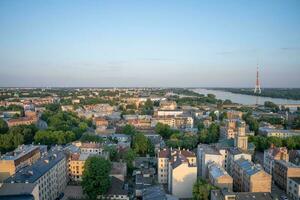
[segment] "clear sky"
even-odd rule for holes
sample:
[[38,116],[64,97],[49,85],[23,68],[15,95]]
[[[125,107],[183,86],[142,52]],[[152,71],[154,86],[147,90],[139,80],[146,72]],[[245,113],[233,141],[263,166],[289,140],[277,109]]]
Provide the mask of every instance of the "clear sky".
[[0,0],[0,86],[96,86],[101,87],[114,86],[146,86],[219,87],[253,87],[255,83],[256,65],[260,65],[262,87],[300,87],[300,0],[280,0],[233,0],[216,1],[184,0],[179,1],[173,0],[138,0],[134,1],[120,0],[81,0],[35,0]]

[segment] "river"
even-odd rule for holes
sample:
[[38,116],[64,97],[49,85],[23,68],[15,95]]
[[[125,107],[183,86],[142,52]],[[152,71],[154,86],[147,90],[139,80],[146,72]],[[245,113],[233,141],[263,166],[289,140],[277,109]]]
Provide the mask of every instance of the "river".
[[292,100],[279,98],[261,97],[254,96],[250,95],[238,94],[224,91],[216,90],[204,89],[201,88],[197,89],[193,89],[192,91],[202,94],[208,95],[206,94],[212,94],[216,95],[216,98],[219,99],[224,100],[228,99],[235,103],[237,103],[247,105],[252,105],[256,104],[263,105],[265,101],[269,101],[273,102],[277,104],[300,104],[300,100]]

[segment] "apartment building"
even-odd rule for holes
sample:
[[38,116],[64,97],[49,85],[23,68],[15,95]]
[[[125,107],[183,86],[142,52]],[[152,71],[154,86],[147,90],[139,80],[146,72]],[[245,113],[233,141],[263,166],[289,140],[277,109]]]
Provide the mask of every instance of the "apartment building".
[[68,159],[68,174],[71,181],[76,181],[74,182],[82,181],[82,176],[83,174],[85,161],[89,158],[88,157],[92,155],[93,154],[85,153],[73,153],[75,154],[71,154]]
[[246,125],[245,121],[238,119],[226,119],[225,121],[224,119],[225,125],[220,127],[220,134],[222,138],[227,139],[235,138],[235,136],[239,134],[240,135],[246,135],[245,130],[246,132]]
[[219,165],[220,166],[225,167],[225,165],[227,154],[226,150],[222,149],[218,149],[215,147],[211,145],[203,144],[199,144],[197,148],[197,162],[198,172],[198,176],[200,176],[203,178],[207,178],[208,176],[208,164],[213,162]]
[[226,164],[225,168],[228,173],[232,176],[233,174],[233,170],[234,162],[239,159],[242,158],[246,160],[251,161],[252,157],[252,156],[249,152],[241,150],[241,149],[234,147],[227,149],[227,153]]
[[86,153],[90,154],[99,155],[104,157],[107,158],[108,156],[107,152],[104,151],[102,144],[94,142],[82,142],[78,141],[80,142],[73,142],[73,146],[74,145],[80,149],[80,153]]
[[184,114],[183,110],[158,110],[154,111],[154,116],[157,117],[174,117],[179,116]]
[[[179,150],[175,152],[172,156],[169,163],[168,180],[168,189],[171,194],[179,198],[192,198],[192,194],[193,186],[197,179],[197,174],[196,157],[191,152],[187,151],[184,153]],[[189,156],[193,155],[193,157],[186,157],[185,155]]]
[[277,148],[272,146],[271,148],[264,151],[264,170],[271,175],[273,174],[274,162],[276,160],[283,160],[287,162],[289,161],[289,157],[288,150],[286,147],[279,147]]
[[12,119],[7,120],[7,123],[9,127],[17,126],[22,125],[29,125],[37,123],[37,119],[35,116],[34,118],[30,117],[20,117],[22,118]]
[[178,116],[174,117],[157,117],[153,118],[152,122],[151,123],[151,127],[155,127],[157,123],[160,123],[168,125],[172,128],[179,129],[193,128],[194,122],[193,118],[189,116]]
[[97,127],[103,127],[107,128],[109,124],[108,122],[109,121],[102,117],[95,117],[93,120],[93,124]]
[[289,153],[289,161],[295,164],[296,165],[300,165],[300,150],[290,150]]
[[244,112],[233,110],[228,110],[227,112],[226,110],[227,119],[242,119],[243,113]]
[[67,162],[65,154],[63,152],[55,150],[51,150],[48,154],[43,156],[31,166],[28,166],[19,171],[13,176],[5,180],[5,183],[16,184],[24,184],[25,187],[28,184],[33,184],[38,185],[39,196],[39,200],[53,200],[57,198],[61,194],[65,188],[67,184]]
[[259,130],[259,134],[267,137],[273,137],[271,136],[275,137],[284,138],[295,136],[300,136],[300,131],[298,130],[290,130],[278,129],[266,127],[260,127]]
[[287,193],[291,199],[296,200],[300,200],[300,177],[290,177],[289,179],[288,177],[287,184]]
[[271,190],[271,179],[272,179],[271,175],[270,175],[264,171],[260,165],[256,165],[252,162],[251,161],[240,158],[234,162],[233,176],[233,187],[234,191],[241,192],[270,192]]
[[229,191],[232,191],[233,185],[233,180],[231,176],[227,173],[223,167],[213,162],[208,164],[208,168],[209,174],[208,178],[210,183],[215,186],[221,189],[225,189]]
[[177,103],[174,101],[160,101],[160,106],[159,104],[160,110],[176,110],[177,107]]
[[177,149],[169,149],[168,148],[158,151],[158,160],[157,164],[158,172],[158,183],[165,184],[169,183],[168,182],[169,167],[169,163],[174,156],[179,153],[180,154],[181,154],[193,165],[195,164],[196,166],[196,157],[195,153],[192,152],[184,149],[183,150]]
[[300,166],[298,166],[290,162],[287,162],[283,160],[275,160],[274,164],[273,173],[273,179],[276,185],[282,189],[286,191],[287,191],[287,183],[288,178],[295,177],[300,177]]
[[16,149],[12,152],[6,153],[7,154],[1,156],[0,163],[0,181],[2,181],[14,174],[22,168],[28,165],[31,165],[38,160],[41,156],[41,154],[39,146],[27,145],[21,145]]

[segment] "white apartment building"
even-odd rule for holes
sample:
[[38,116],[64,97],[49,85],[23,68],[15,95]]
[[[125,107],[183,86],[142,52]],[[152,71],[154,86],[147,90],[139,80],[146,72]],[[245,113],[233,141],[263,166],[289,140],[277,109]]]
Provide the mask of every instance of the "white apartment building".
[[287,148],[283,147],[279,148],[273,148],[275,147],[268,149],[264,151],[264,167],[265,171],[271,175],[273,174],[274,165],[274,161],[277,160],[284,160],[288,162],[289,160],[289,156]]
[[[160,184],[163,180],[164,184],[166,180],[165,177],[167,174],[168,191],[174,196],[181,198],[192,198],[192,191],[193,185],[197,179],[197,174],[196,157],[194,153],[186,150],[166,150],[166,149],[159,152],[158,164],[158,168],[159,180]],[[166,157],[168,157],[168,161],[166,164]],[[165,171],[161,169],[168,169]],[[160,166],[159,164],[164,164]],[[167,167],[164,166],[167,165]]]
[[198,176],[200,176],[203,178],[207,178],[208,176],[208,164],[213,162],[219,165],[220,166],[225,167],[225,165],[227,154],[226,150],[219,150],[216,148],[210,145],[203,144],[199,144],[197,150],[197,160],[198,172]]
[[287,193],[289,196],[290,197],[294,200],[300,200],[300,178],[298,177],[289,177],[287,180]]
[[197,169],[196,162],[194,163],[190,163],[188,159],[181,154],[179,153],[173,157],[171,162],[169,162],[169,166],[168,185],[168,189],[171,194],[179,198],[192,198],[192,196],[193,186],[197,179]]
[[65,188],[67,184],[67,163],[65,154],[63,152],[55,151],[50,151],[49,154],[42,157],[32,165],[24,168],[18,172],[13,176],[5,180],[6,183],[17,184],[27,184],[31,183],[38,185],[39,196],[39,200],[53,200],[57,198],[61,194]]

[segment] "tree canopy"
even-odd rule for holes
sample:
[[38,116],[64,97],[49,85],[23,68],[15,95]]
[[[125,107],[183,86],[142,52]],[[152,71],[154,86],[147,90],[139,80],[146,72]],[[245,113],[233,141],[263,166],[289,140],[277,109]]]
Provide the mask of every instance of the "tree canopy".
[[203,179],[199,178],[193,186],[193,199],[196,200],[209,200],[210,198],[210,194],[211,190],[216,189],[218,189],[217,188],[207,182]]
[[0,134],[1,134],[8,133],[6,132],[10,129],[9,128],[7,124],[6,121],[1,118],[0,119]]
[[111,168],[111,163],[103,158],[94,156],[93,157],[89,157],[86,161],[84,166],[84,170],[81,184],[84,192],[89,198],[90,199],[97,199],[98,196],[103,195],[107,192],[110,187],[111,183],[109,175]]

